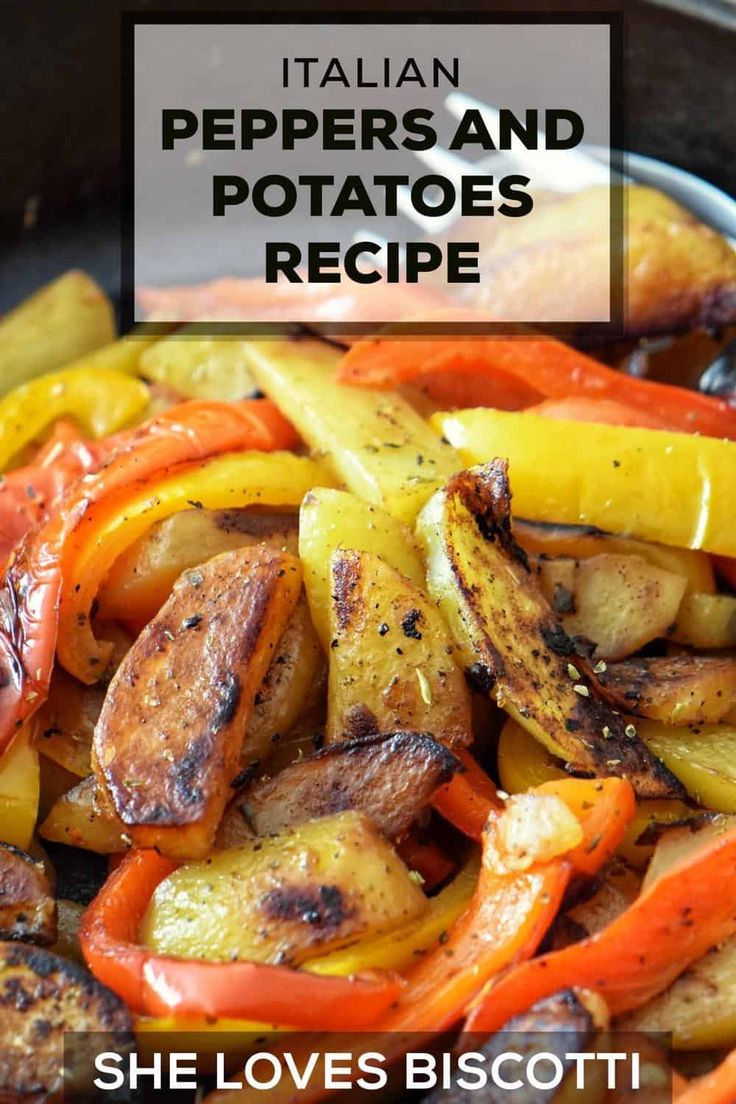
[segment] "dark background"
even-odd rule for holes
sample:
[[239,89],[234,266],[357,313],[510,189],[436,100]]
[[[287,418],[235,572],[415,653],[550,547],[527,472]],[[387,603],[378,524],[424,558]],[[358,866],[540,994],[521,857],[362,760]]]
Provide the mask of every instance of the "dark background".
[[[243,9],[245,0],[235,3],[93,0],[0,0],[2,93],[0,97],[0,133],[2,153],[0,185],[0,311],[67,267],[80,266],[92,272],[115,297],[119,282],[120,64],[120,11],[174,10],[178,12]],[[736,195],[736,9],[727,0],[683,2],[698,14],[628,0],[623,3],[507,3],[436,0],[434,7],[443,11],[524,9],[623,10],[625,14],[625,131],[627,148],[682,166]],[[291,0],[284,10],[324,10],[326,19],[340,11],[341,0],[305,3]],[[390,5],[393,12],[427,11],[429,3]],[[382,0],[365,0],[359,6],[380,16]],[[357,6],[342,0],[348,11]]]

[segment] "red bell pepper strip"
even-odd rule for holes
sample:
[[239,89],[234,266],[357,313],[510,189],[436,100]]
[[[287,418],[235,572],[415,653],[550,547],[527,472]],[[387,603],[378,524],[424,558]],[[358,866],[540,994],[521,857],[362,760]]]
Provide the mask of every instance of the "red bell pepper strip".
[[244,962],[217,962],[161,956],[137,943],[137,931],[156,886],[178,866],[154,851],[131,851],[116,868],[84,914],[78,935],[86,962],[97,978],[120,996],[134,1010],[151,1016],[171,1015],[240,1018],[283,1024],[306,1030],[361,1030],[374,1024],[401,993],[402,981],[394,974],[374,972],[356,977],[321,976],[286,967]]
[[548,399],[533,406],[527,406],[527,411],[532,414],[565,420],[676,431],[677,427],[655,412],[634,407],[618,400],[580,396],[572,396],[564,399]]
[[123,442],[100,470],[69,490],[58,510],[37,530],[26,539],[8,563],[0,588],[0,754],[5,748],[17,729],[42,703],[47,694],[56,644],[64,546],[84,518],[90,504],[122,496],[131,485],[138,485],[174,465],[202,459],[230,450],[290,448],[298,441],[294,429],[268,400],[247,400],[237,404],[193,400],[170,409],[123,438]]
[[343,383],[382,389],[390,389],[435,372],[473,373],[494,379],[501,373],[517,377],[549,398],[585,397],[621,401],[630,407],[656,414],[677,430],[736,439],[736,409],[723,400],[659,382],[627,376],[560,342],[549,338],[491,338],[426,339],[366,339],[353,345],[343,358],[338,369],[338,379]]
[[694,855],[664,872],[636,902],[603,930],[563,950],[553,952],[519,966],[482,992],[470,1010],[466,1030],[489,1033],[499,1029],[507,1020],[566,985],[594,989],[605,999],[612,1016],[640,1007],[668,986],[687,966],[723,940],[736,933],[736,910],[733,903],[736,890],[736,829],[715,837]]
[[58,423],[50,438],[39,451],[31,464],[7,473],[0,480],[0,565],[6,560],[15,545],[46,516],[54,509],[63,495],[78,478],[95,467],[110,448],[105,441],[88,442],[82,438],[73,423],[63,420]]
[[733,1104],[736,1099],[736,1050],[734,1050],[710,1073],[693,1081],[680,1093],[676,1097],[677,1104]]
[[441,787],[434,796],[432,803],[435,809],[456,828],[472,839],[479,840],[483,839],[483,830],[491,813],[501,811],[503,807],[493,782],[483,770],[469,751],[463,748],[454,748],[453,753],[461,762],[463,769],[454,775],[450,782]]

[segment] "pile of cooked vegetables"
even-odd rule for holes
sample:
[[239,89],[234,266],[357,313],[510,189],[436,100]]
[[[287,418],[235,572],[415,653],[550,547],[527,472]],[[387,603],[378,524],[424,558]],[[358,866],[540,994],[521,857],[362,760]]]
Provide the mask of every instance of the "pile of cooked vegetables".
[[[570,346],[543,337],[356,340],[346,350],[311,336],[280,340],[134,334],[115,341],[110,304],[89,277],[69,272],[1,321],[0,490],[0,1024],[6,1088],[21,1094],[57,1091],[61,1033],[66,1031],[273,1030],[274,1051],[289,1031],[398,1033],[467,1029],[488,1040],[501,1028],[672,1032],[676,1074],[654,1047],[647,1069],[655,1089],[685,1104],[733,1104],[736,1093],[736,920],[736,408],[716,398],[621,373]],[[70,847],[106,858],[108,875],[87,907],[55,894],[55,861]],[[251,1100],[247,1087],[206,1097],[210,1104]],[[602,1084],[595,1103],[615,1100]]]

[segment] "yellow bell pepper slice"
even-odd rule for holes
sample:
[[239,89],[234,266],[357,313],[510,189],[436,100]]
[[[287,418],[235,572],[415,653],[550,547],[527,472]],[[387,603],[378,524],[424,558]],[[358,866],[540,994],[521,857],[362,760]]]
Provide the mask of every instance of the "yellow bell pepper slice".
[[142,381],[130,378],[116,371],[100,368],[73,368],[38,378],[18,387],[0,399],[0,470],[5,470],[14,457],[57,419],[64,416],[72,416],[92,437],[101,437],[114,432],[128,424],[148,406],[149,390]]
[[484,408],[437,414],[430,419],[431,426],[458,450],[467,464],[479,464],[498,456],[508,458],[514,514],[532,520],[592,525],[613,533],[623,533],[647,540],[736,557],[736,442],[672,432],[550,419],[530,414]]
[[297,507],[308,490],[316,484],[330,484],[330,475],[318,461],[285,452],[247,451],[227,454],[195,464],[191,464],[130,496],[88,511],[84,526],[79,526],[70,538],[65,553],[57,653],[63,666],[83,682],[92,683],[99,679],[111,647],[96,641],[89,623],[88,613],[104,579],[116,559],[154,523],[177,512],[199,506],[206,509],[223,509],[257,505]]
[[40,794],[40,775],[38,751],[33,742],[30,728],[25,726],[18,731],[0,760],[0,840],[26,850],[31,843],[37,819]]
[[305,962],[302,968],[324,976],[334,975],[347,976],[369,969],[382,969],[401,972],[415,962],[417,958],[437,945],[449,928],[468,907],[477,885],[481,862],[475,853],[449,885],[430,901],[428,909],[419,919],[391,932],[363,939],[347,947]]

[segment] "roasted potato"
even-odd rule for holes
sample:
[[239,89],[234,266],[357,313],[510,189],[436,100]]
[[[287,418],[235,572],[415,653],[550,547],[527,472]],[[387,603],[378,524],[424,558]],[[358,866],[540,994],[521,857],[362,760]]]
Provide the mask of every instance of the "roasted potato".
[[[131,1049],[133,1042],[131,1018],[122,1001],[78,965],[48,951],[16,943],[0,943],[0,1037],[3,1041],[0,1056],[0,1095],[4,1101],[43,1102],[75,1099],[72,1072],[77,1066],[73,1059],[74,1032],[86,1034],[78,1055],[84,1067],[89,1061],[91,1032],[104,1034],[109,1050]],[[62,1085],[65,1064],[70,1076]],[[81,1082],[89,1088],[91,1083],[86,1078]]]
[[568,558],[579,560],[605,554],[639,556],[654,566],[675,574],[685,576],[687,583],[686,592],[715,593],[715,580],[710,558],[706,553],[684,548],[679,548],[605,532],[592,526],[560,525],[530,521],[514,518],[512,524],[514,536],[523,549],[531,555]]
[[636,719],[636,727],[641,737],[653,753],[680,779],[691,798],[704,807],[724,813],[736,813],[736,727],[727,724],[672,727],[653,720]]
[[327,739],[331,742],[401,729],[428,732],[445,745],[466,745],[472,741],[471,697],[461,669],[455,661],[455,647],[447,627],[433,604],[404,577],[372,553],[338,550],[332,556],[331,644],[329,662]]
[[428,902],[399,858],[367,817],[349,810],[287,831],[280,835],[213,854],[208,860],[183,865],[157,886],[141,927],[142,942],[160,953],[226,961],[240,959],[296,965],[319,952],[332,950],[363,934],[390,930],[422,914]]
[[183,574],[159,614],[144,628],[111,682],[93,740],[95,769],[136,846],[154,846],[177,857],[195,857],[208,852],[229,795],[230,783],[237,772],[244,734],[257,692],[301,591],[300,563],[290,554],[263,547],[229,551]]
[[719,649],[736,647],[736,597],[724,594],[691,593],[685,596],[678,610],[676,619],[669,636],[672,641],[699,649]]
[[8,844],[0,844],[0,940],[16,940],[45,945],[55,942],[56,936],[56,908],[49,883],[42,864],[35,861],[27,852]]
[[228,510],[197,509],[181,511],[157,523],[116,560],[99,594],[99,608],[102,616],[143,624],[157,613],[182,571],[195,566],[222,552],[262,542],[295,553],[297,544],[296,517],[290,513],[273,513],[244,508]]
[[681,654],[668,657],[640,657],[609,665],[597,674],[598,682],[611,703],[620,709],[670,725],[686,725],[720,722],[736,703],[736,656],[703,656]]
[[88,686],[78,681],[57,665],[53,673],[47,700],[31,721],[35,743],[41,753],[80,778],[86,777],[91,771],[91,749],[94,730],[105,698],[106,686],[102,684]]
[[305,586],[315,627],[325,650],[329,650],[330,638],[331,579],[330,564],[332,553],[338,549],[345,548],[374,553],[418,587],[424,588],[424,568],[411,530],[380,507],[348,492],[318,487],[309,492],[302,502],[299,519],[299,553],[304,572]]
[[655,638],[666,636],[675,623],[686,586],[686,577],[661,569],[639,556],[604,554],[579,561],[567,559],[539,559],[533,562],[543,592],[561,620],[569,636],[581,636],[595,643],[594,658],[606,660],[622,659],[634,653]]
[[252,712],[247,727],[241,755],[241,763],[246,764],[267,758],[274,745],[282,740],[301,716],[316,706],[323,695],[326,684],[326,664],[323,652],[312,623],[306,599],[303,595],[299,600],[283,633],[264,679],[256,693]]
[[432,492],[459,467],[453,451],[437,437],[406,401],[394,393],[380,393],[342,386],[332,379],[341,353],[323,342],[300,339],[288,341],[263,340],[247,343],[252,369],[261,388],[293,423],[309,446],[323,456],[333,473],[351,491],[380,506],[399,519],[409,523]]
[[487,693],[493,692],[498,703],[556,755],[570,762],[573,769],[597,775],[616,775],[629,778],[641,796],[661,797],[681,795],[681,785],[639,739],[636,732],[600,698],[584,658],[577,655],[572,641],[555,618],[510,531],[510,490],[505,462],[498,460],[460,474],[430,500],[418,519],[417,533],[425,549],[428,586],[451,628],[467,669]]
[[65,367],[68,363],[113,340],[115,336],[114,312],[110,301],[93,279],[81,271],[70,271],[43,287],[0,320],[0,360],[3,366],[0,393],[9,390],[36,376]]
[[569,909],[564,915],[570,921],[579,929],[579,937],[590,935],[604,928],[633,903],[639,894],[641,886],[641,877],[619,859],[614,859],[606,869],[596,890],[591,897]]
[[110,854],[122,851],[132,845],[132,839],[127,833],[126,826],[116,814],[105,789],[94,775],[90,775],[58,798],[39,828],[39,833],[44,839],[77,847],[101,854]]
[[240,793],[224,819],[233,823],[224,846],[231,846],[235,839],[239,820],[241,840],[245,829],[258,836],[272,835],[314,819],[351,809],[368,814],[387,839],[397,840],[423,812],[437,788],[449,781],[460,765],[447,749],[428,736],[412,732],[397,732],[392,734],[334,744],[286,767],[273,778],[255,781]]
[[246,342],[237,338],[201,337],[190,327],[184,326],[146,351],[141,360],[140,371],[144,377],[165,385],[185,397],[233,402],[252,396],[257,389],[249,364]]
[[621,1018],[616,1024],[622,1031],[671,1033],[673,1047],[686,1050],[725,1047],[732,1048],[736,1043],[736,939],[732,938],[713,949],[683,972],[668,989],[645,1006]]

